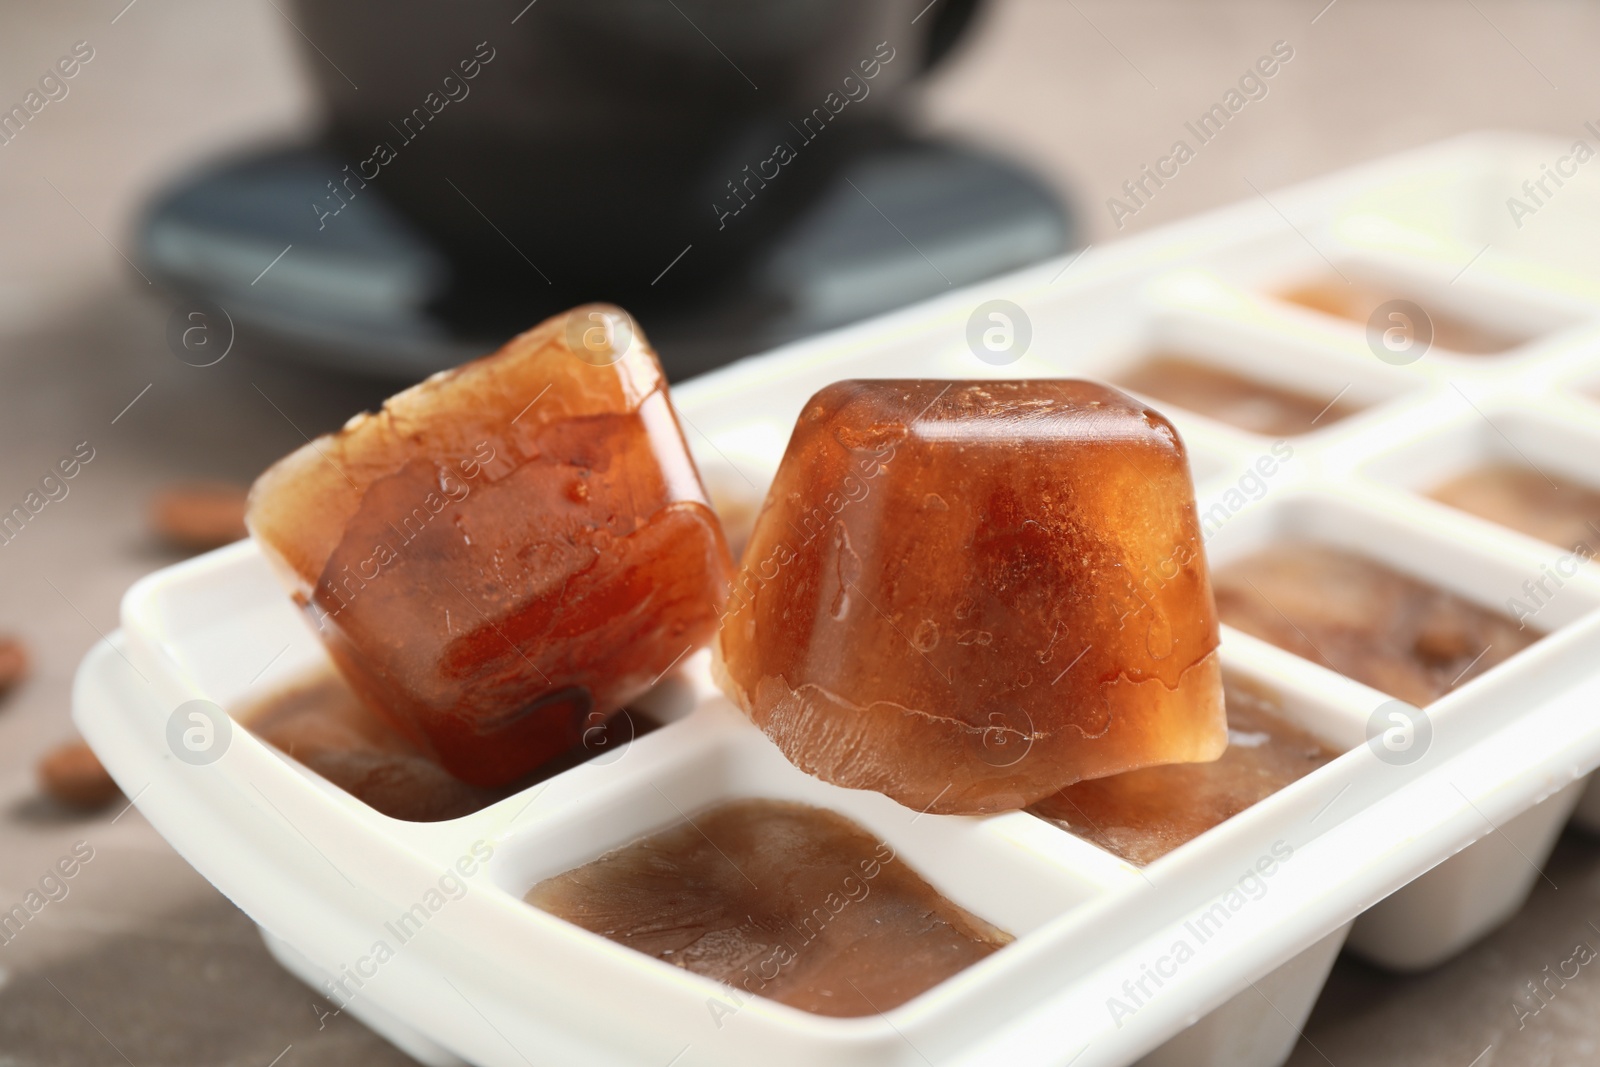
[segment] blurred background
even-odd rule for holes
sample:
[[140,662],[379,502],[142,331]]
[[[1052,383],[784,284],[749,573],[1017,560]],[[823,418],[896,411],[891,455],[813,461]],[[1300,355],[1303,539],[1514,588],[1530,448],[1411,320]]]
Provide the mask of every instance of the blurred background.
[[[95,852],[66,897],[0,949],[0,1065],[407,1062],[272,964],[250,923],[204,882],[120,798],[88,815],[39,792],[37,762],[72,734],[67,702],[74,665],[116,623],[118,598],[134,579],[229,531],[234,492],[274,459],[426,372],[473,355],[572,302],[607,299],[633,309],[676,377],[1091,243],[1102,243],[1348,165],[1473,129],[1507,128],[1570,136],[1600,116],[1594,5],[1480,0],[1111,3],[1100,0],[844,0],[795,4],[505,2],[451,5],[185,0],[61,0],[0,10],[1,104],[0,136],[0,501],[20,500],[58,459],[88,441],[94,460],[0,555],[0,631],[20,638],[28,661],[0,671],[0,769],[0,902],[11,902],[79,840]],[[1600,844],[1569,832],[1533,902],[1510,926],[1439,971],[1402,979],[1342,960],[1292,1063],[1439,1064],[1590,1062],[1600,987],[1572,982],[1534,1034],[1520,1032],[1511,1004],[1530,975],[1569,952],[1561,932],[1600,912]],[[1278,41],[1294,57],[1203,152],[1134,213],[1107,204]]]

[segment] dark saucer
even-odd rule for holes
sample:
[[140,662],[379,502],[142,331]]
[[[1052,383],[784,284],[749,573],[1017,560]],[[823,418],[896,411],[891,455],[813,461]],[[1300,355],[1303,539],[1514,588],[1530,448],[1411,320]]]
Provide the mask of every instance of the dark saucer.
[[1074,226],[1051,192],[1021,169],[970,149],[887,133],[864,139],[838,167],[809,206],[732,276],[694,273],[692,245],[673,263],[620,265],[635,278],[612,293],[564,291],[557,262],[542,263],[506,242],[502,257],[457,264],[386,200],[375,183],[333,216],[321,218],[307,206],[323,199],[342,165],[331,152],[316,146],[277,149],[230,161],[182,179],[152,203],[139,231],[138,250],[146,270],[183,302],[209,301],[226,311],[243,341],[262,354],[385,377],[413,379],[491,351],[510,336],[575,303],[601,299],[622,304],[637,316],[674,379],[682,379],[777,344],[867,317],[1061,253],[1071,245]]

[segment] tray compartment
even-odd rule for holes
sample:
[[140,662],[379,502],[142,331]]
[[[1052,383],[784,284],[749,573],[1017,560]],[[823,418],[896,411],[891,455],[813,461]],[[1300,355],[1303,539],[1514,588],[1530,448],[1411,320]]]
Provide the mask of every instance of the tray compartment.
[[1005,827],[1012,814],[985,818],[921,814],[874,793],[836,787],[798,771],[729,705],[697,711],[700,737],[677,747],[670,759],[618,761],[627,778],[601,796],[574,797],[557,818],[504,837],[490,872],[496,884],[519,898],[536,882],[584,864],[611,850],[678,823],[718,803],[739,798],[764,798],[799,802],[843,814],[883,842],[947,898],[1019,939],[1077,905],[1125,881],[1128,873],[1081,850],[1062,849],[1040,836]]
[[1486,823],[1484,836],[1361,915],[1352,928],[1347,947],[1375,964],[1401,972],[1424,970],[1444,962],[1499,927],[1520,909],[1540,876],[1560,832],[1588,784],[1587,778],[1572,782],[1552,796],[1497,827]]
[[1321,269],[1285,281],[1264,294],[1298,316],[1314,316],[1326,329],[1347,334],[1357,330],[1365,340],[1373,314],[1388,301],[1405,301],[1419,306],[1432,321],[1432,339],[1428,354],[1471,362],[1522,355],[1531,347],[1583,321],[1552,302],[1532,300],[1493,285],[1484,285],[1464,274],[1453,278],[1424,261],[1355,250],[1334,262],[1334,270]]
[[1278,1067],[1288,1060],[1351,928],[1346,924],[1253,984],[1139,1061],[1136,1067]]

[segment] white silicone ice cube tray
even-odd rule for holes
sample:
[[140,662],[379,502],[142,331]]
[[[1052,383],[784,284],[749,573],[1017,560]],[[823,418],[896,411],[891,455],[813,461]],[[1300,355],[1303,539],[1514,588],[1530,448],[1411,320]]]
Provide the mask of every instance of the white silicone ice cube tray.
[[[1396,766],[1368,744],[1369,720],[1386,695],[1226,627],[1224,669],[1281,695],[1285,712],[1345,755],[1142,870],[1022,812],[979,818],[920,815],[875,794],[838,789],[798,772],[712,688],[703,652],[651,696],[668,726],[472,815],[440,824],[403,823],[379,814],[238,729],[219,760],[200,767],[175,759],[166,736],[174,708],[198,696],[229,707],[325,667],[323,651],[248,542],[151,575],[126,595],[121,631],[85,658],[74,693],[75,719],[121,786],[176,848],[259,924],[276,957],[320,991],[336,980],[351,1011],[426,1064],[804,1065],[1167,1064],[1268,1067],[1285,1059],[1343,942],[1392,967],[1424,967],[1464,947],[1518,907],[1600,755],[1600,565],[1563,566],[1572,546],[1551,546],[1430,502],[1419,492],[1485,458],[1517,458],[1600,488],[1600,177],[1579,175],[1519,230],[1504,201],[1566,145],[1531,136],[1477,135],[1433,146],[1014,275],[740,363],[674,390],[687,434],[708,478],[760,497],[806,396],[844,377],[1106,376],[1157,347],[1177,347],[1218,365],[1365,407],[1272,453],[1274,443],[1162,403],[1189,442],[1212,564],[1225,563],[1282,536],[1308,536],[1351,547],[1499,611],[1559,565],[1531,622],[1549,636],[1426,709],[1433,736],[1420,760]],[[792,798],[843,812],[877,834],[951,899],[1018,936],[1014,944],[881,1017],[827,1019],[737,993],[540,913],[520,900],[530,885],[720,800],[741,796]],[[1340,274],[1396,281],[1426,302],[1532,338],[1503,356],[1460,357],[1437,349],[1405,367],[1378,360],[1362,327],[1271,298],[1293,281]],[[1014,301],[1031,320],[1032,345],[1002,368],[979,361],[967,342],[969,316],[989,299]],[[397,918],[430,901],[425,923],[395,928]]]

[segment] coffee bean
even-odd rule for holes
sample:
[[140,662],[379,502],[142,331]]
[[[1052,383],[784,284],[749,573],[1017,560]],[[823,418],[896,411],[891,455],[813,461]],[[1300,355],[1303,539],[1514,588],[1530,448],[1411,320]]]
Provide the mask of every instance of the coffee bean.
[[26,646],[21,639],[14,636],[0,634],[0,694],[3,694],[25,680],[30,672],[30,657]]
[[247,535],[244,520],[248,493],[241,487],[220,483],[196,483],[170,487],[158,493],[151,502],[150,523],[155,533],[172,547],[191,552],[205,551],[239,540]]
[[110,804],[120,793],[119,788],[87,744],[79,739],[55,748],[41,759],[36,769],[39,784],[45,795],[65,806],[85,812],[97,810]]

